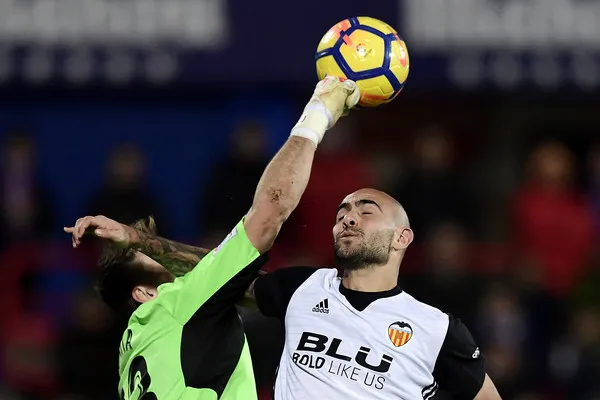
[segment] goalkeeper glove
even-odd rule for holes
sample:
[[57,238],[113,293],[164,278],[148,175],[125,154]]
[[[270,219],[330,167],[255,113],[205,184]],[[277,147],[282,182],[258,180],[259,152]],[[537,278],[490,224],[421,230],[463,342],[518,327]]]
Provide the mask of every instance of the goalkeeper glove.
[[342,80],[338,77],[328,76],[318,83],[312,96],[299,120],[293,128],[291,132],[291,136],[298,136],[306,138],[312,141],[317,145],[321,142],[326,131],[335,125],[338,119],[358,103],[360,97],[360,93],[356,83],[350,80]]

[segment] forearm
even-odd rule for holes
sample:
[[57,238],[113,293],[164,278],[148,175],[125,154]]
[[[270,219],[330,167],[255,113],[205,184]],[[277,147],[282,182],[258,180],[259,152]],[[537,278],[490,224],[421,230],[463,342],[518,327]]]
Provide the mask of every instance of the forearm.
[[267,166],[258,184],[252,207],[257,208],[263,207],[269,210],[274,218],[285,220],[297,206],[309,180],[316,147],[314,143],[307,139],[301,137],[291,136]]
[[267,166],[258,184],[252,206],[245,219],[245,227],[249,238],[256,248],[262,253],[266,252],[272,245],[282,225],[298,204],[303,193],[308,183],[316,146],[312,141],[301,137],[291,136]]
[[210,250],[181,243],[135,230],[134,228],[128,227],[131,239],[130,247],[150,257],[159,263],[175,276],[181,276],[193,269],[204,256],[208,254]]
[[483,385],[479,392],[473,400],[502,400],[501,397],[492,381],[486,373]]
[[358,102],[360,94],[355,83],[349,80],[343,81],[336,77],[328,77],[318,83],[312,96],[300,118],[290,133],[290,137],[266,168],[258,185],[252,206],[244,221],[247,236],[258,251],[264,253],[270,249],[282,225],[298,204],[309,180],[315,151],[326,131],[332,127],[341,116],[344,111],[352,107]]

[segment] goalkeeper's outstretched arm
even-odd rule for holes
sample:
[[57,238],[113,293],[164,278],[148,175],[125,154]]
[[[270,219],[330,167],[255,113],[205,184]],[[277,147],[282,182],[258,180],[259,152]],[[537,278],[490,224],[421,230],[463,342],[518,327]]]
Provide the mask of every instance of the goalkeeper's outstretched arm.
[[331,128],[345,111],[358,103],[359,91],[354,82],[347,80],[343,82],[337,77],[328,77],[318,83],[313,95],[298,122],[291,131],[290,137],[267,166],[257,187],[253,203],[244,220],[244,224],[248,237],[256,249],[262,254],[270,249],[282,225],[297,206],[309,180],[314,154],[327,129]]

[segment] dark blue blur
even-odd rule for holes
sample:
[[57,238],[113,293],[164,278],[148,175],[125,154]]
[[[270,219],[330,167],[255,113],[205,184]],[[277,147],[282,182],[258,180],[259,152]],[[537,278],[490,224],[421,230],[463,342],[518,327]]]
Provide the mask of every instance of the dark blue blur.
[[[489,373],[505,400],[600,400],[600,121],[600,35],[585,17],[599,14],[592,2],[479,1],[455,0],[455,8],[433,0],[346,1],[342,14],[337,4],[315,0],[286,4],[272,0],[244,5],[222,0],[169,0],[143,10],[138,0],[122,3],[93,0],[97,9],[122,19],[111,22],[74,8],[26,19],[40,0],[0,3],[0,299],[0,400],[77,400],[116,399],[118,343],[124,323],[111,315],[91,288],[98,247],[93,241],[75,251],[61,229],[85,214],[102,214],[126,223],[154,214],[160,235],[207,247],[217,245],[250,207],[256,184],[270,158],[284,142],[316,84],[313,57],[319,37],[333,24],[354,14],[378,17],[397,27],[411,54],[411,74],[403,92],[389,106],[354,111],[327,134],[318,151],[308,189],[278,238],[267,271],[294,265],[333,266],[331,229],[335,208],[346,194],[362,187],[378,187],[396,197],[406,208],[416,237],[400,270],[399,285],[414,296],[463,319],[481,347]],[[243,313],[262,400],[267,400],[282,346],[282,331],[277,324],[245,309]],[[516,6],[536,18],[534,28],[510,17]],[[47,0],[59,11],[66,0]]]

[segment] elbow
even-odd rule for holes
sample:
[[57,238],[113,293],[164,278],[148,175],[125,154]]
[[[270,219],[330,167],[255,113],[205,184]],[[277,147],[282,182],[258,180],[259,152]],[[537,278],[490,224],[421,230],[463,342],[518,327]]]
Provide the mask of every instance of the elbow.
[[289,217],[298,203],[293,201],[280,189],[272,189],[267,194],[268,198],[257,201],[252,205],[251,212],[253,211],[258,215],[262,216],[269,223],[280,227]]
[[263,207],[263,204],[266,212],[271,214],[273,219],[282,223],[285,222],[293,210],[295,208],[296,204],[288,199],[289,196],[286,196],[283,190],[279,189],[272,189],[269,194],[269,201],[260,203],[255,206],[258,207]]
[[283,224],[289,216],[290,212],[271,208],[267,209],[260,207],[252,207],[244,219],[244,225],[248,238],[261,255],[270,250]]
[[262,254],[266,253],[272,246],[283,224],[289,217],[295,208],[297,203],[281,189],[273,189],[265,191],[263,195],[255,199],[254,203],[245,218],[244,224],[248,237],[258,251]]

